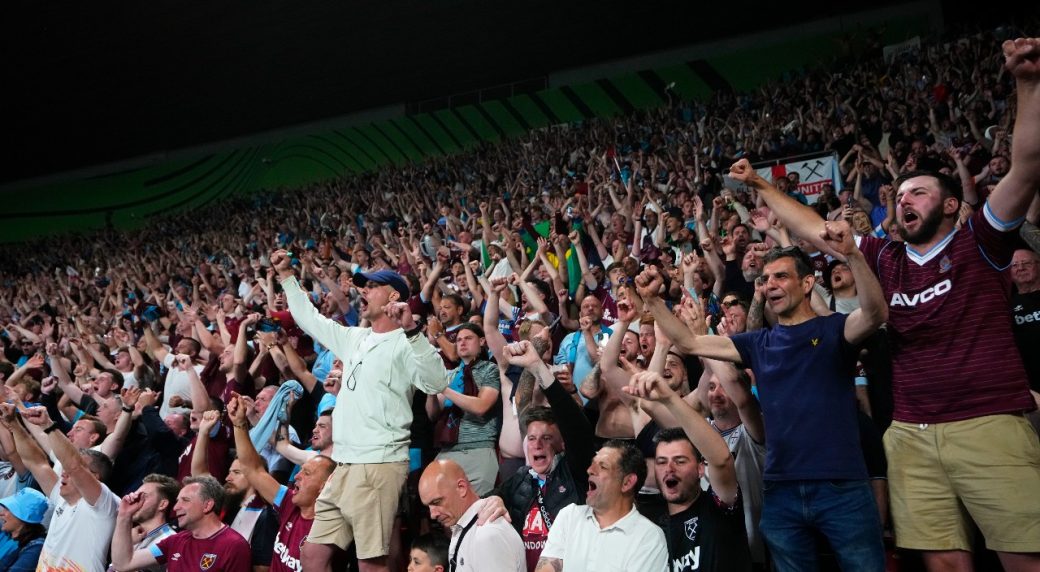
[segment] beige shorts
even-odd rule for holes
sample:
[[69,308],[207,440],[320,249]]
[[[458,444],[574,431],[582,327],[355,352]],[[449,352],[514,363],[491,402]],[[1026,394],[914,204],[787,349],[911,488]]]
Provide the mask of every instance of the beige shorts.
[[883,437],[889,466],[888,474],[892,517],[898,546],[910,549],[933,550],[971,550],[971,519],[980,527],[989,549],[1004,552],[1040,552],[1040,439],[1030,423],[1021,415],[1004,414],[930,425],[922,425],[894,421]]
[[323,488],[316,502],[314,522],[306,541],[316,544],[334,544],[345,550],[352,540],[356,545],[358,559],[369,559],[388,555],[394,520],[397,513],[398,503],[407,477],[408,462],[393,463],[338,465]]

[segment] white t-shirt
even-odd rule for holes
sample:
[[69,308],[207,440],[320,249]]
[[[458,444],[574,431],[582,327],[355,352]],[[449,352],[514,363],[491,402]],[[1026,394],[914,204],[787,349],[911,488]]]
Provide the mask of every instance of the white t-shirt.
[[562,559],[566,572],[625,572],[630,571],[653,572],[667,572],[668,562],[667,544],[662,529],[642,515],[633,507],[628,514],[607,528],[601,529],[593,514],[592,508],[586,505],[571,504],[563,508],[556,516],[541,557]]
[[109,557],[109,548],[114,531],[118,507],[120,499],[106,486],[102,485],[102,492],[93,507],[83,498],[74,505],[70,505],[60,496],[60,481],[55,484],[48,497],[51,504],[55,509],[40,558],[38,570],[80,570],[84,572],[105,572]]
[[121,372],[124,379],[123,388],[133,388],[138,387],[138,383],[135,372],[133,370],[128,372]]
[[[169,369],[166,379],[163,391],[163,401],[159,413],[163,420],[170,412],[190,413],[190,408],[179,407],[173,408],[169,406],[169,402],[173,395],[180,395],[185,401],[190,401],[191,397],[191,386],[188,374],[174,367],[175,355],[171,352],[166,355],[163,361],[163,365]],[[200,375],[204,366],[197,364],[193,366],[197,375]]]

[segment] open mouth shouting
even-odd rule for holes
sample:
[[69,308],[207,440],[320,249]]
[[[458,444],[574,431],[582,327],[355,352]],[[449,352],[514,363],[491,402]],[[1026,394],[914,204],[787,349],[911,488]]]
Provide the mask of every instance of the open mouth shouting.
[[775,306],[779,304],[784,300],[785,296],[785,292],[781,289],[775,289],[767,292],[767,300],[770,306]]
[[660,483],[662,493],[665,497],[667,499],[673,498],[681,493],[680,486],[682,482],[675,474],[666,474],[664,478]]
[[590,479],[588,485],[587,499],[586,500],[587,504],[593,504],[593,500],[597,497],[598,490],[598,486],[594,480]]
[[920,220],[920,216],[912,210],[904,208],[903,211],[903,227],[909,231],[913,231],[917,224]]

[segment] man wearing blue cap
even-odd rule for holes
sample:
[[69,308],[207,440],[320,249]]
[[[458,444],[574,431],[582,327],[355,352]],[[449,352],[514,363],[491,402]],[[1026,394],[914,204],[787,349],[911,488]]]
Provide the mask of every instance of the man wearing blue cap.
[[0,570],[11,572],[28,572],[36,569],[46,535],[46,531],[42,523],[49,504],[46,497],[35,489],[25,488],[12,495],[0,500]]
[[430,394],[440,393],[447,387],[448,377],[439,355],[417,326],[406,302],[411,292],[402,276],[389,270],[355,273],[353,280],[361,294],[359,311],[370,327],[345,327],[320,314],[297,282],[288,252],[278,250],[271,254],[271,262],[277,272],[291,313],[300,328],[344,362],[342,387],[333,416],[333,458],[338,464],[316,501],[314,523],[302,552],[302,569],[319,572],[330,570],[330,561],[336,546],[344,550],[353,540],[362,571],[385,571],[398,503],[408,472],[409,427],[412,421],[411,404],[415,388]]

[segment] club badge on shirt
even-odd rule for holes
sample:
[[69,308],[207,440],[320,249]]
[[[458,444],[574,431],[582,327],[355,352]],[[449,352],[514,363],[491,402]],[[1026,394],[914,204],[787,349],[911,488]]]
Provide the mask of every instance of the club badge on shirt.
[[203,570],[208,570],[215,564],[217,559],[217,555],[213,553],[205,553],[202,557],[200,561],[200,568]]
[[698,523],[699,517],[694,517],[684,522],[685,533],[689,540],[696,541]]

